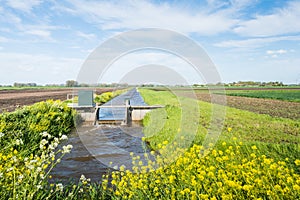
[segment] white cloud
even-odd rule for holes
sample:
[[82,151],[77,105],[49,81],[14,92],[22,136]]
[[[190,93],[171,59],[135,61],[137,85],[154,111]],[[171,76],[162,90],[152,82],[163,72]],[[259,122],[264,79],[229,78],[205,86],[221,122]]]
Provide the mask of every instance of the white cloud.
[[293,2],[289,2],[285,8],[277,9],[273,11],[273,13],[266,15],[257,15],[253,19],[246,21],[241,21],[238,26],[233,30],[238,34],[248,36],[272,36],[286,34],[296,33],[300,33],[300,1],[294,1]]
[[33,7],[37,6],[42,2],[39,0],[23,0],[25,1],[21,0],[7,0],[7,5],[11,7],[12,8],[23,11],[24,12],[30,12]]
[[267,45],[269,43],[271,43],[281,41],[300,41],[300,36],[280,36],[276,37],[271,37],[253,38],[241,40],[232,40],[224,41],[217,43],[216,43],[213,45],[219,47],[223,47],[227,48],[229,47],[240,48],[255,48]]
[[279,50],[268,50],[265,52],[269,55],[278,54],[284,54],[288,52],[289,51],[281,49]]
[[51,37],[51,32],[46,30],[27,30],[29,31],[25,31],[25,33],[33,35],[46,39],[50,39]]
[[[156,28],[164,28],[187,33],[195,32],[201,34],[208,35],[228,31],[236,24],[237,20],[231,18],[229,13],[223,11],[223,10],[212,12],[205,7],[200,8],[197,12],[192,12],[187,9],[183,9],[178,6],[168,3],[153,4],[153,3],[145,1],[128,1],[117,4],[113,2],[102,2],[75,0],[69,1],[73,6],[72,14],[77,13],[77,15],[84,17],[87,22],[95,24],[104,30],[109,30],[132,29],[151,27]],[[69,7],[66,12],[70,11]]]
[[96,35],[94,34],[90,34],[84,33],[80,31],[77,31],[76,35],[80,37],[84,38],[88,40],[95,40],[96,39]]
[[292,52],[290,49],[290,51],[282,49],[278,49],[280,50],[267,50],[266,53],[268,56],[265,57],[267,58],[271,57],[272,58],[276,58],[280,56],[278,55],[287,54],[288,52]]
[[0,37],[0,42],[3,43],[11,41],[7,38],[2,36],[1,36]]
[[0,15],[0,22],[5,23],[9,23],[15,25],[20,24],[22,22],[21,18],[12,13],[5,11],[6,12],[1,12]]

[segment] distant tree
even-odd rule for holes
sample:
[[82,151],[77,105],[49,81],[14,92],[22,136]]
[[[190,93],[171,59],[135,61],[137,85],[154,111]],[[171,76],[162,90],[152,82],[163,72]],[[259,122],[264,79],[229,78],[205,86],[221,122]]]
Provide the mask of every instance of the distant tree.
[[73,80],[67,80],[66,83],[66,87],[78,87],[79,86],[77,81]]
[[38,85],[35,83],[19,83],[15,82],[14,85],[14,87],[35,87]]
[[82,83],[78,86],[83,87],[89,87],[90,85],[86,83]]

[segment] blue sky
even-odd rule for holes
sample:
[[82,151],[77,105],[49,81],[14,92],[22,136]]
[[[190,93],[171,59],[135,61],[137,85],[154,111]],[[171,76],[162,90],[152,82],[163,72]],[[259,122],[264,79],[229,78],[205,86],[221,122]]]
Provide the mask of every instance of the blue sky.
[[[141,28],[162,28],[172,30],[186,35],[201,45],[216,65],[223,82],[230,82],[242,80],[267,81],[282,81],[286,83],[300,83],[300,1],[296,0],[230,0],[164,1],[106,1],[62,0],[0,0],[0,85],[11,84],[15,82],[35,82],[39,84],[62,83],[69,79],[76,79],[82,64],[92,51],[108,38],[125,31]],[[144,56],[144,65],[153,63],[156,57],[159,63],[163,56],[152,52]],[[121,65],[133,65],[138,56],[133,55],[120,61]],[[169,58],[167,65],[178,64],[178,58]],[[108,76],[105,80],[109,82],[119,82],[112,76]],[[182,70],[186,77],[192,76],[191,72]],[[199,80],[191,78],[191,83]]]

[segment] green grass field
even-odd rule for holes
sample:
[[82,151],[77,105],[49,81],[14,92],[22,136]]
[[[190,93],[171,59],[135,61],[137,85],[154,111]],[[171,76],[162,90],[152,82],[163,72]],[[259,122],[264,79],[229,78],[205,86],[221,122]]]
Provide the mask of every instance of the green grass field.
[[273,99],[289,101],[294,102],[300,102],[300,90],[292,90],[285,89],[281,90],[227,90],[226,93],[227,95],[234,96],[250,97],[257,98],[262,98]]
[[[299,150],[300,138],[300,122],[295,120],[278,118],[274,118],[268,115],[263,115],[228,107],[226,107],[226,115],[223,128],[220,137],[220,141],[229,141],[234,137],[243,142],[252,144],[256,143],[263,148],[266,148],[266,153],[271,154],[278,152],[276,151],[269,151],[269,148],[282,146],[282,150],[288,146]],[[166,91],[157,92],[149,90],[140,90],[146,102],[151,105],[156,104],[168,105],[165,109],[155,110],[148,115],[144,120],[145,128],[144,132],[145,136],[149,141],[152,148],[157,150],[157,145],[163,141],[173,139],[179,128],[180,128],[181,110],[183,108],[192,109],[187,107],[190,105],[195,105],[195,101],[199,104],[200,112],[200,117],[189,111],[189,115],[188,122],[182,122],[182,124],[193,123],[197,123],[198,128],[194,143],[201,143],[206,135],[209,127],[211,114],[211,104],[183,97],[179,97],[180,101],[186,105],[180,105],[177,97]],[[296,158],[299,154],[291,155],[287,150],[285,155],[281,154],[277,156],[284,156]],[[165,123],[162,129],[157,132],[157,127],[162,127],[160,123]],[[160,115],[163,119],[159,119]],[[223,106],[217,105],[215,105],[221,107]]]

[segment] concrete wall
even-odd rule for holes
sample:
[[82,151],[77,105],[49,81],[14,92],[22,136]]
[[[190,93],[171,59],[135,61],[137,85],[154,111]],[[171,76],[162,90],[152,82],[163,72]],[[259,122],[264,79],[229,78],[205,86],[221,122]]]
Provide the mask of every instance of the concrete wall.
[[87,122],[94,122],[95,120],[95,113],[79,113],[82,119]]
[[132,120],[133,121],[139,121],[143,119],[146,114],[146,113],[151,111],[151,109],[144,109],[138,110],[140,109],[134,109],[131,114]]

